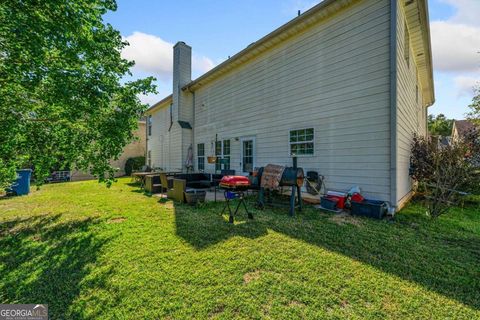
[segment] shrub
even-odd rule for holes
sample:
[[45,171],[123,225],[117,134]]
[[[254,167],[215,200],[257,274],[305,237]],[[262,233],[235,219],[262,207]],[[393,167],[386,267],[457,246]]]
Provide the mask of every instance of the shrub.
[[439,147],[435,141],[421,136],[414,136],[411,149],[410,176],[418,182],[419,186],[424,193],[428,211],[427,214],[434,218],[448,212],[451,206],[456,204],[467,191],[472,191],[478,187],[478,159],[480,155],[480,141],[478,132],[473,131],[461,141],[452,142],[450,145]]
[[140,156],[138,157],[134,157],[127,159],[126,163],[125,164],[125,174],[128,176],[130,176],[133,171],[141,169],[145,164],[145,158],[144,156]]

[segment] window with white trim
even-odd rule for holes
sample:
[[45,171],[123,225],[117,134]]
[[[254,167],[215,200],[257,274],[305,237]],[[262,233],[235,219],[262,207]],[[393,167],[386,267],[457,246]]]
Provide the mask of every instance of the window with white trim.
[[197,144],[197,170],[200,171],[204,171],[205,169],[205,144],[203,143],[199,143],[201,144]]
[[[219,171],[223,169],[225,170],[229,170],[230,168],[230,140],[225,140],[221,141],[217,141],[215,147],[215,154],[217,158],[217,160],[215,164],[215,171]],[[223,168],[222,166],[223,163]]]
[[290,148],[290,156],[313,155],[314,153],[314,128],[306,128],[308,129],[292,130],[290,132],[290,136],[289,140]]
[[148,136],[151,136],[152,134],[152,115],[149,115],[148,118],[147,123],[148,121]]

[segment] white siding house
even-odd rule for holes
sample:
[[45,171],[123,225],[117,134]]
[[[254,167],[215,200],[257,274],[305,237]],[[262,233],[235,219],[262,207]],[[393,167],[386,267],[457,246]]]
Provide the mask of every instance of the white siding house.
[[367,197],[390,201],[396,205],[401,205],[411,191],[411,184],[408,174],[409,148],[413,133],[426,134],[426,110],[434,101],[427,5],[425,0],[325,0],[313,8],[261,39],[194,81],[190,80],[191,48],[181,41],[174,48],[174,83],[173,94],[151,107],[147,112],[152,118],[152,133],[148,138],[147,148],[151,153],[152,165],[168,170],[185,170],[184,164],[189,146],[193,145],[195,170],[214,172],[219,168],[207,162],[206,157],[216,154],[230,161],[226,166],[240,174],[245,174],[253,168],[272,163],[286,165],[292,165],[292,152],[298,156],[298,165],[306,171],[314,170],[325,176],[327,188],[343,190],[358,184]]

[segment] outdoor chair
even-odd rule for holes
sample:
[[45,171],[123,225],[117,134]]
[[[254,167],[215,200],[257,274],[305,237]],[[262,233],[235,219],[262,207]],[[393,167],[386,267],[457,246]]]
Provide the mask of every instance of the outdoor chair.
[[173,188],[173,178],[168,178],[166,174],[167,173],[161,173],[159,174],[160,178],[160,184],[161,182],[160,190],[163,194],[163,192],[167,192],[169,189]]
[[145,187],[144,185],[145,191],[146,191],[150,193],[158,193],[162,191],[161,183],[159,174],[153,174],[145,177]]
[[186,180],[182,179],[173,179],[173,188],[168,188],[167,193],[167,197],[175,201],[181,202],[185,202],[185,197],[184,193],[186,190]]

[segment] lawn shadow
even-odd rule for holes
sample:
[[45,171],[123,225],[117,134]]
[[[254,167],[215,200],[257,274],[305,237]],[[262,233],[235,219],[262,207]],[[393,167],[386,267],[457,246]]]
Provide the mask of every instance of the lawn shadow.
[[[268,209],[264,211],[254,210],[255,220],[232,226],[220,213],[223,204],[216,203],[197,210],[176,204],[175,211],[177,234],[198,249],[202,249],[235,236],[254,238],[265,235],[269,229],[349,257],[367,264],[385,272],[419,284],[428,289],[461,302],[478,310],[480,309],[480,235],[470,231],[459,233],[454,231],[449,225],[413,216],[400,215],[396,221],[376,220],[364,218],[355,219],[352,223],[336,220],[332,214],[323,213],[311,207],[307,207],[304,211],[292,218],[288,217],[288,209]],[[235,219],[241,222],[246,218],[244,213]]]
[[[48,304],[50,319],[77,319],[84,318],[81,310],[72,310],[71,306],[82,290],[88,290],[105,287],[106,282],[112,270],[102,270],[95,267],[101,248],[111,239],[95,237],[94,229],[100,221],[93,218],[71,221],[62,221],[61,215],[44,215],[23,219],[16,219],[0,223],[1,266],[0,271],[0,302],[5,303],[33,303]],[[95,274],[91,273],[95,268]]]
[[[235,224],[228,223],[228,213],[221,214],[224,204],[223,202],[211,202],[196,206],[191,206],[174,202],[175,211],[176,229],[177,234],[187,241],[193,246],[198,249],[202,249],[232,237],[239,236],[253,239],[267,234],[267,230],[263,224],[257,224],[255,215],[253,220],[249,219],[243,208],[241,208],[235,217]],[[232,205],[237,205],[235,201]],[[249,206],[249,210],[253,210]]]
[[146,191],[142,189],[134,189],[132,190],[131,191],[131,192],[136,193],[143,195],[147,197],[152,197],[153,195],[153,194]]
[[132,187],[139,187],[142,185],[140,184],[142,183],[136,181],[132,182],[126,183],[127,186]]

